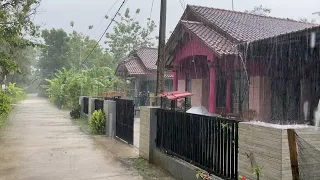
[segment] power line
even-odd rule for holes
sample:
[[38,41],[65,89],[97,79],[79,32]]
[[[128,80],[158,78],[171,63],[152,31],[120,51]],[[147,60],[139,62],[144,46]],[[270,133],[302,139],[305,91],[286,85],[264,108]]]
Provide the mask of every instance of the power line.
[[100,31],[97,29],[101,26],[102,22],[106,19],[106,16],[108,16],[112,10],[119,1],[120,0],[115,0],[115,1],[111,7],[110,7],[105,16],[102,17],[99,24],[95,29],[94,34],[98,31]]
[[128,0],[123,0],[123,1],[120,7],[119,7],[117,11],[111,20],[111,21],[101,36],[93,48],[85,59],[81,64],[80,67],[84,64],[89,57],[97,46],[98,46],[99,43],[102,39],[110,27],[111,25],[114,21],[116,17],[121,9],[125,4],[127,1]]
[[151,9],[149,17],[150,21],[152,16],[153,11],[154,3],[155,0],[152,0]]

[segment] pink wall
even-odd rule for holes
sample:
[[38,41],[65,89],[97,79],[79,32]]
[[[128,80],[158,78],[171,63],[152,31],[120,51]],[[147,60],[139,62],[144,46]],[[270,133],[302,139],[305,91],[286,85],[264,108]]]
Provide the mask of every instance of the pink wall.
[[202,106],[202,79],[193,79],[191,80],[192,90],[193,96],[191,98],[191,105],[194,106]]
[[187,81],[183,80],[178,80],[178,91],[180,91],[184,92],[185,90],[185,82]]

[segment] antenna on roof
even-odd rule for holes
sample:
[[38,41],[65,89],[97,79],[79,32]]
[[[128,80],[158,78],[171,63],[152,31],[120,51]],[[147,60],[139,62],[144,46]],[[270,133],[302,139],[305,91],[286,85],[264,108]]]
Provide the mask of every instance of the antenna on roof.
[[320,17],[320,11],[318,12],[311,13],[314,15],[319,15]]
[[232,11],[234,11],[234,0],[232,0]]

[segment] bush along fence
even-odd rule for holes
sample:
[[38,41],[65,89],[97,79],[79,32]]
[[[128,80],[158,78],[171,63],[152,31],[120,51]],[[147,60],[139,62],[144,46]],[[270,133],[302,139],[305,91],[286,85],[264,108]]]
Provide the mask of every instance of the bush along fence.
[[[91,97],[80,97],[79,102],[81,109],[81,113],[85,118],[88,117],[89,119],[91,131],[95,134],[101,134],[105,133],[109,136],[116,137],[128,143],[129,144],[133,144],[134,130],[134,100],[121,99],[121,97],[105,98],[101,97],[97,98]],[[102,115],[97,112],[103,112],[104,120],[100,116]],[[71,117],[75,116],[74,113],[70,113]]]
[[239,178],[238,175],[238,123],[237,121],[214,117],[205,116],[173,111],[168,110],[158,109],[157,112],[157,132],[156,147],[166,153],[175,156],[201,168],[219,177],[226,179],[231,179],[235,180]]

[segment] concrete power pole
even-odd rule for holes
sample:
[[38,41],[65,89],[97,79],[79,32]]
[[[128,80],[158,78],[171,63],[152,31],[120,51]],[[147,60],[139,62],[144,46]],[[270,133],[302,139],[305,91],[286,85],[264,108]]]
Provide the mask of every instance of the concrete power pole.
[[165,78],[164,80],[165,64],[165,50],[166,22],[166,12],[167,0],[161,0],[160,22],[159,33],[158,55],[157,66],[157,91],[156,93],[157,95],[164,92],[164,86]]

